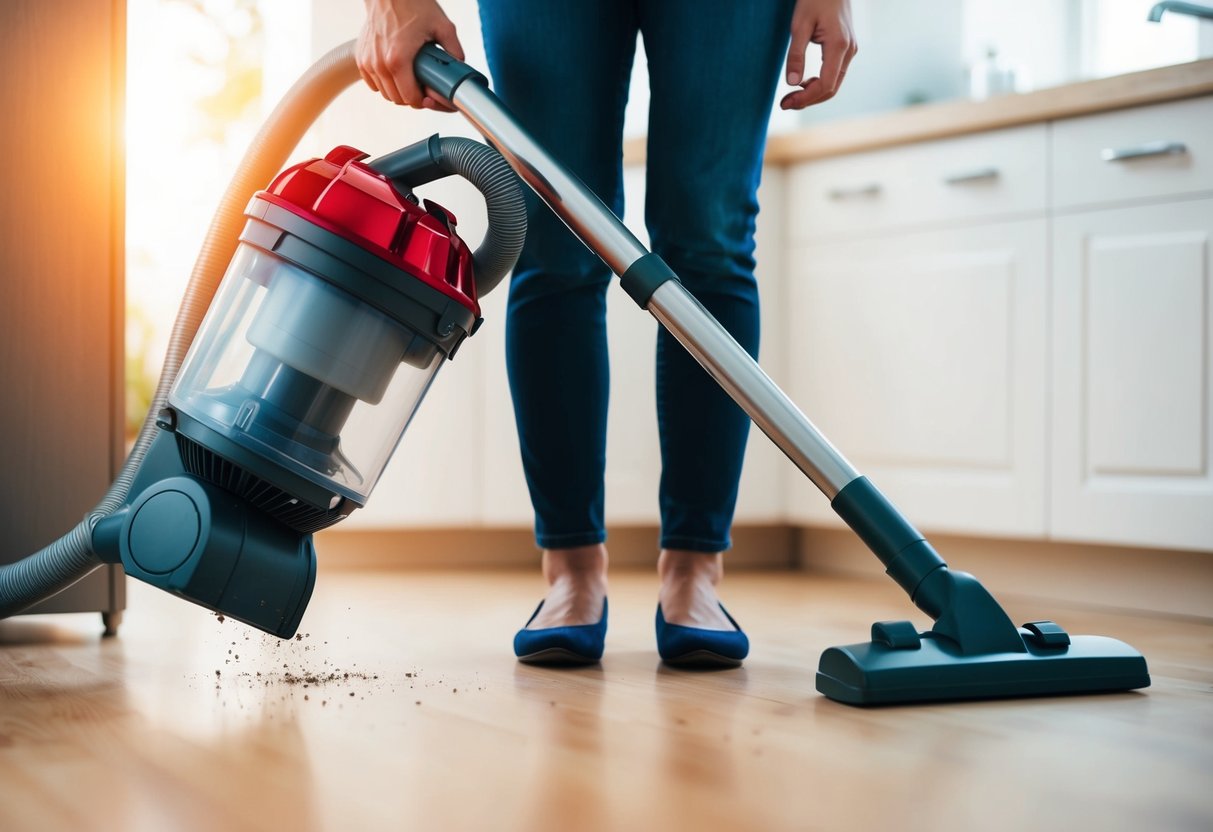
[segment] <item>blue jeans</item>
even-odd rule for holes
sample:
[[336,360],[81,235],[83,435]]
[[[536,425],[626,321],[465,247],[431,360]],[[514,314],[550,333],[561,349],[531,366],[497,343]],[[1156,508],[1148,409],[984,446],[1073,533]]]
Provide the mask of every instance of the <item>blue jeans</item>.
[[[759,309],[753,255],[758,183],[769,115],[788,40],[793,0],[480,0],[481,22],[494,89],[542,145],[620,215],[623,211],[621,147],[624,113],[637,35],[643,36],[651,83],[645,216],[653,250],[671,266],[686,286],[753,356],[759,348]],[[525,472],[536,517],[536,539],[541,548],[565,548],[604,542],[604,478],[609,383],[605,312],[611,272],[530,192],[528,237],[511,282],[507,315],[506,360]],[[659,498],[662,548],[717,552],[727,549],[749,425],[748,417],[666,331],[660,330],[656,346],[657,408],[662,464]]]

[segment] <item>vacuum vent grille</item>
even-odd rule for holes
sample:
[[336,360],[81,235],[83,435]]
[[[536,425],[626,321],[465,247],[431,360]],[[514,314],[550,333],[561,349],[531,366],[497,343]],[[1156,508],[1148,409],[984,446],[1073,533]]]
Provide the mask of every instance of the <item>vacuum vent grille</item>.
[[337,509],[321,509],[306,503],[227,460],[178,432],[176,438],[183,465],[190,474],[227,490],[259,510],[300,533],[310,534],[335,524],[346,516]]

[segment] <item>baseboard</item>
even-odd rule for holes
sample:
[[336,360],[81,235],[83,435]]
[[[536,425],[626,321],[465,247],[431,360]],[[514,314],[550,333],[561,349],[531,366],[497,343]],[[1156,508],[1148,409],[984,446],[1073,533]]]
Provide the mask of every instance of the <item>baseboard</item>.
[[[534,568],[538,562],[538,553],[531,530],[515,528],[478,528],[345,530],[337,528],[316,535],[316,545],[322,569],[461,568]],[[746,569],[789,569],[795,567],[796,531],[788,526],[734,526],[732,547],[727,556],[728,567]],[[608,542],[612,566],[653,568],[658,546],[658,529],[654,527],[610,528]]]
[[[1201,552],[1062,543],[1049,541],[992,539],[963,536],[931,535],[931,542],[952,568],[976,575],[996,596],[1005,595],[1130,610],[1213,619],[1213,552]],[[797,535],[797,564],[800,568],[836,574],[883,577],[883,567],[854,534],[842,529],[800,528]]]
[[[976,574],[996,595],[1012,595],[1033,599],[1213,619],[1213,553],[954,536],[932,535],[932,542],[952,568]],[[322,569],[534,569],[539,556],[530,530],[515,528],[479,528],[344,530],[340,528],[322,532],[315,538]],[[881,564],[852,533],[839,529],[771,525],[734,527],[734,546],[727,556],[729,569],[799,569],[885,580]],[[659,535],[656,527],[612,528],[608,541],[613,567],[653,568]]]

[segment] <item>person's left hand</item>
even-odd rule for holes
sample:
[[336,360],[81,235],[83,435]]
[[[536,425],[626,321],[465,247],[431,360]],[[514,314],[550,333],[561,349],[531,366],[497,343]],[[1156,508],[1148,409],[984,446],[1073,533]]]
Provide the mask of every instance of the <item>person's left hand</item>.
[[[857,50],[851,18],[850,0],[797,0],[791,24],[791,39],[787,61],[787,83],[801,88],[783,97],[779,104],[782,109],[800,109],[824,102],[835,95]],[[822,46],[822,62],[820,76],[805,78],[805,52],[810,41]]]

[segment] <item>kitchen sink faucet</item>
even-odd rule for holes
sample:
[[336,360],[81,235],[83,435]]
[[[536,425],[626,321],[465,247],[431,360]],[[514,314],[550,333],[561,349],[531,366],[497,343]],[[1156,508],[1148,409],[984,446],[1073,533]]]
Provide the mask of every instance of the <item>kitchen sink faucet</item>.
[[1147,19],[1152,22],[1159,22],[1166,11],[1207,19],[1213,19],[1213,7],[1176,0],[1164,0],[1152,6]]

